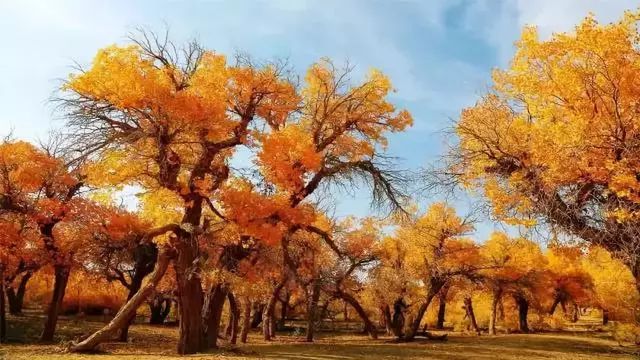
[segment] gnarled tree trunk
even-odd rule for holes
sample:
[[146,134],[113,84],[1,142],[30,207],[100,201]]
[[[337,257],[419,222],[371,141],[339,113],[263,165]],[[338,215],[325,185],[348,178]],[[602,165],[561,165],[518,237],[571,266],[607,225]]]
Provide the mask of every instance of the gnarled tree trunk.
[[129,320],[132,313],[135,313],[139,306],[149,297],[165,274],[169,264],[170,258],[169,254],[162,250],[159,254],[155,268],[148,282],[123,306],[120,309],[114,318],[107,325],[79,343],[70,345],[70,351],[75,352],[80,352],[93,351],[99,344],[110,340],[117,331],[125,326]]
[[23,306],[24,302],[24,297],[26,290],[26,286],[29,280],[32,276],[34,272],[28,271],[23,274],[18,285],[17,290],[14,290],[13,287],[7,287],[6,292],[7,297],[9,305],[9,310],[10,314],[15,315],[22,313]]
[[40,340],[44,342],[49,342],[53,341],[55,331],[59,314],[65,294],[70,272],[70,268],[68,266],[56,265],[54,268],[54,287],[51,300],[47,309],[47,315],[42,334]]

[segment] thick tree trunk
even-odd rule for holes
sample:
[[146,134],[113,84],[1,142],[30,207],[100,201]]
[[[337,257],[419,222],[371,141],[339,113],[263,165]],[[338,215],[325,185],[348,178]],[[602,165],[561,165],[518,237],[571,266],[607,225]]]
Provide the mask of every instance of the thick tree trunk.
[[205,300],[203,316],[202,320],[204,324],[202,339],[204,345],[208,348],[217,348],[217,341],[220,331],[220,326],[223,309],[228,290],[225,284],[220,284],[211,289]]
[[240,314],[240,310],[237,302],[233,293],[229,290],[227,297],[229,302],[230,316],[229,325],[227,328],[227,335],[229,339],[230,344],[235,345],[237,341],[239,326]]
[[275,332],[273,330],[275,308],[280,292],[286,283],[286,278],[279,283],[275,287],[264,309],[263,320],[262,322],[263,326],[263,334],[264,340],[269,341],[275,336]]
[[406,340],[413,340],[417,334],[419,330],[422,319],[428,307],[437,293],[439,292],[442,285],[433,285],[433,283],[428,292],[424,301],[418,309],[414,319],[405,337]]
[[40,340],[43,342],[49,342],[53,341],[58,318],[59,311],[60,311],[65,294],[70,272],[70,267],[57,265],[54,268],[54,287],[52,297],[47,309],[47,315],[42,334]]
[[87,338],[79,343],[70,345],[70,351],[75,352],[80,352],[93,351],[101,342],[109,341],[118,330],[125,326],[130,318],[132,313],[135,313],[139,306],[154,292],[156,287],[166,272],[170,261],[170,256],[161,250],[155,269],[151,275],[149,281],[123,306],[120,309],[110,323]]
[[306,341],[309,342],[313,342],[314,335],[318,312],[317,309],[318,303],[320,296],[320,287],[321,285],[319,279],[315,279],[312,285],[311,297],[309,297],[307,307],[307,318]]
[[609,321],[609,310],[607,309],[602,309],[602,323],[603,325],[607,325]]
[[520,295],[515,295],[515,301],[518,308],[519,326],[519,330],[524,333],[528,333],[529,331],[528,322],[528,318],[527,320],[528,314],[529,302],[524,296]]
[[0,267],[0,343],[6,342],[7,335],[6,316],[5,291],[5,287],[4,270]]
[[[175,267],[178,297],[177,296],[180,315],[179,334],[177,349],[178,354],[192,354],[205,349],[207,344],[202,342],[203,328],[202,318],[203,304],[203,292],[197,267],[198,251],[197,239],[189,234],[182,234]],[[189,223],[198,225],[199,217],[195,220]]]
[[252,303],[250,299],[246,298],[243,303],[243,319],[240,340],[242,343],[246,343],[247,341],[248,334],[251,328],[251,317]]
[[24,273],[18,285],[17,290],[15,290],[11,287],[7,287],[6,292],[9,304],[9,310],[10,314],[15,315],[22,313],[23,306],[24,302],[24,298],[26,290],[26,286],[33,273],[29,271]]
[[478,326],[473,308],[472,301],[471,297],[468,296],[464,298],[464,308],[466,316],[469,320],[469,329],[474,331],[475,332],[479,335],[480,335],[480,330]]
[[492,298],[490,312],[489,330],[488,328],[489,335],[495,335],[496,333],[497,314],[498,310],[498,305],[500,301],[502,294],[502,290],[498,288],[495,288],[492,293]]
[[343,299],[344,301],[353,307],[363,321],[365,330],[371,339],[377,339],[378,337],[376,328],[372,321],[369,318],[364,308],[360,305],[356,298],[347,293],[341,292],[336,295]]

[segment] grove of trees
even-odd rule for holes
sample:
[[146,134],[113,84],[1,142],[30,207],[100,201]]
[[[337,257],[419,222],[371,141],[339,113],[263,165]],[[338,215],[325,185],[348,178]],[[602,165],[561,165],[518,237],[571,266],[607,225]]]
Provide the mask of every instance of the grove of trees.
[[[128,44],[101,48],[88,67],[75,70],[58,90],[55,104],[66,120],[63,128],[41,143],[28,143],[8,135],[0,142],[0,342],[7,341],[7,313],[18,315],[28,306],[42,305],[45,312],[40,341],[53,342],[60,313],[110,315],[105,327],[67,346],[70,352],[94,351],[103,342],[127,341],[129,328],[143,312],[154,325],[176,320],[179,334],[176,350],[180,355],[204,352],[225,343],[247,342],[250,331],[259,327],[264,340],[271,341],[294,320],[303,320],[304,340],[311,342],[326,323],[339,319],[358,323],[358,329],[373,339],[386,335],[400,341],[447,338],[430,330],[451,327],[475,334],[515,331],[526,333],[577,321],[586,312],[598,313],[604,325],[611,321],[636,324],[640,319],[640,101],[640,38],[638,13],[628,12],[616,23],[602,26],[589,16],[574,31],[539,40],[535,28],[525,28],[509,68],[495,70],[492,87],[474,106],[464,109],[452,128],[456,138],[440,165],[420,175],[399,169],[387,152],[389,134],[411,130],[412,115],[391,102],[392,80],[375,68],[360,78],[352,67],[321,59],[299,77],[286,62],[260,62],[246,55],[227,57],[192,42],[181,46],[146,30],[132,35]],[[440,198],[424,201],[412,197],[413,183],[425,183],[429,189],[462,188],[481,200],[488,216],[508,226],[486,238],[477,238],[477,214],[466,214]],[[330,210],[333,200],[352,187],[369,187],[376,216],[335,218]],[[136,192],[135,205],[118,202],[121,191]],[[96,286],[82,288],[88,280]]]

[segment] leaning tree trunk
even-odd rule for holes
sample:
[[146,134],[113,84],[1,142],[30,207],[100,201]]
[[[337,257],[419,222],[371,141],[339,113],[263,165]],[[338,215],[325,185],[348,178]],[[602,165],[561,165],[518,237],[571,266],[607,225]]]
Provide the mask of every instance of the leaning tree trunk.
[[240,316],[240,310],[237,302],[235,297],[230,290],[227,295],[228,301],[229,301],[230,317],[229,325],[227,329],[227,336],[228,334],[230,344],[235,345],[237,342],[239,324]]
[[275,308],[280,292],[283,288],[286,283],[286,279],[284,279],[278,283],[272,293],[264,309],[263,319],[262,323],[263,325],[263,332],[264,340],[269,341],[274,337],[275,337],[275,333],[272,328],[273,328],[272,324],[274,323]]
[[6,293],[9,304],[9,310],[10,314],[15,315],[22,313],[23,306],[24,302],[24,298],[26,290],[26,286],[29,280],[33,274],[30,270],[21,277],[17,290],[15,290],[11,287],[6,288]]
[[243,310],[242,327],[240,337],[240,341],[245,344],[247,341],[248,334],[251,328],[251,317],[252,303],[249,298],[246,298],[243,303]]
[[355,297],[347,293],[340,292],[335,295],[341,298],[347,303],[353,307],[363,321],[365,330],[371,339],[377,339],[378,337],[376,328],[373,322],[369,318],[365,310],[360,304]]
[[524,296],[520,295],[515,295],[515,301],[517,305],[518,309],[519,323],[519,330],[524,333],[529,333],[528,321],[527,319],[528,315],[528,311],[529,305],[528,300]]
[[217,342],[220,331],[220,325],[222,317],[222,313],[228,290],[226,284],[219,284],[210,290],[210,291],[205,300],[203,316],[202,320],[204,324],[202,336],[203,336],[202,343],[208,348],[214,349],[218,346]]
[[5,287],[4,270],[0,266],[0,343],[5,342],[7,337],[6,315],[5,292]]
[[[142,279],[135,275],[132,279],[127,298],[127,302],[139,291],[142,285]],[[128,338],[129,328],[136,316],[136,312],[133,312],[129,318],[128,318],[126,323],[124,327],[120,330],[120,334],[118,340],[122,342],[127,342]]]
[[479,335],[480,335],[480,330],[478,326],[473,308],[472,301],[471,297],[468,296],[464,298],[464,308],[466,316],[469,320],[469,328],[475,332]]
[[607,309],[602,309],[602,323],[603,325],[607,325],[609,321],[609,310]]
[[70,351],[75,352],[80,352],[93,351],[99,344],[110,340],[117,331],[125,326],[130,318],[131,314],[135,314],[139,306],[154,292],[156,287],[166,272],[170,261],[170,257],[165,251],[161,251],[158,256],[158,260],[156,264],[155,269],[151,275],[149,281],[124,305],[120,309],[110,323],[87,338],[79,343],[70,345]]
[[307,318],[306,341],[309,342],[313,342],[314,335],[315,331],[315,326],[317,321],[318,309],[317,309],[320,296],[320,281],[321,280],[317,279],[313,282],[311,295],[308,301],[307,308]]
[[[127,298],[128,302],[139,290],[145,277],[153,271],[158,255],[158,248],[153,242],[144,243],[140,243],[133,249],[134,267],[133,274],[131,277],[131,282],[129,286],[129,292]],[[135,319],[136,313],[134,312],[129,319],[126,326],[121,329],[119,337],[119,341],[124,342],[128,340],[129,327]]]
[[442,285],[436,284],[432,284],[427,294],[424,302],[420,306],[417,311],[416,315],[405,337],[406,340],[413,340],[417,334],[423,317],[428,307],[437,293],[439,292]]
[[40,341],[49,342],[53,341],[55,331],[57,323],[59,311],[60,311],[65,294],[70,272],[70,268],[68,266],[56,265],[54,268],[54,287],[52,297],[47,309],[47,315]]
[[496,335],[496,327],[497,317],[498,305],[500,301],[502,294],[502,290],[498,288],[494,288],[492,295],[492,299],[490,311],[490,316],[489,327],[488,331],[489,335]]

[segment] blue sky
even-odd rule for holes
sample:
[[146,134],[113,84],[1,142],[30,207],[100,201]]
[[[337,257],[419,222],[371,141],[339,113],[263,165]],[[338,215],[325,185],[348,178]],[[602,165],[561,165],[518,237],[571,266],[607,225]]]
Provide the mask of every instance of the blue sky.
[[[400,158],[399,167],[415,169],[435,159],[442,153],[446,141],[440,131],[456,118],[463,107],[471,105],[488,86],[491,68],[506,66],[513,52],[513,44],[525,24],[536,24],[544,37],[556,31],[568,31],[591,10],[601,22],[609,22],[618,18],[625,9],[635,9],[640,5],[637,1],[555,0],[467,1],[457,0],[353,1],[257,0],[247,1],[217,0],[185,1],[0,0],[0,110],[0,134],[7,134],[12,128],[15,137],[28,140],[46,137],[48,130],[61,126],[63,122],[55,117],[47,100],[54,92],[60,80],[68,75],[74,61],[87,66],[98,48],[111,44],[124,42],[126,34],[141,25],[161,31],[168,25],[173,39],[178,42],[196,37],[208,48],[227,54],[242,50],[258,58],[288,58],[299,74],[320,57],[327,56],[338,62],[348,59],[361,73],[373,66],[390,75],[397,92],[392,96],[395,103],[412,111],[416,124],[408,132],[391,137],[389,152]],[[356,191],[354,197],[340,197],[335,209],[335,215],[354,214],[362,216],[370,212],[366,192]],[[477,236],[482,239],[494,226],[485,221],[479,227]],[[464,212],[463,200],[457,205]],[[429,201],[421,198],[422,205]]]

